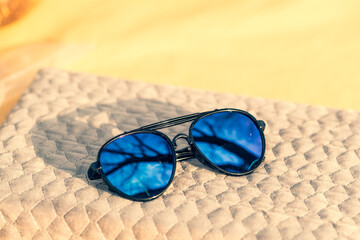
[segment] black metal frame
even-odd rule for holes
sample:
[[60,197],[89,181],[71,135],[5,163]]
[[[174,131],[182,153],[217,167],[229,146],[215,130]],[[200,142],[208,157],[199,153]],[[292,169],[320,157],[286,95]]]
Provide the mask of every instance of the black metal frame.
[[[264,121],[255,119],[250,113],[242,110],[231,108],[227,108],[223,109],[216,109],[212,111],[208,111],[204,112],[191,114],[162,121],[144,126],[124,133],[116,136],[105,143],[100,149],[97,156],[97,161],[91,164],[88,171],[88,178],[91,180],[102,178],[108,186],[110,190],[117,193],[121,196],[128,199],[138,201],[146,201],[154,199],[162,195],[170,185],[174,177],[176,169],[176,162],[190,159],[195,157],[204,164],[210,167],[228,175],[239,176],[248,174],[252,172],[264,161],[265,147],[265,143],[264,130],[266,125]],[[156,134],[164,138],[169,144],[173,152],[173,162],[174,166],[171,178],[168,184],[162,192],[157,195],[150,198],[142,199],[135,198],[120,191],[111,184],[103,172],[99,162],[101,153],[107,145],[119,138],[134,133],[151,133]],[[262,150],[262,154],[259,161],[254,169],[244,173],[235,173],[226,171],[220,168],[207,159],[199,149],[193,139],[192,130],[197,121],[202,118],[217,112],[223,112],[225,111],[238,112],[247,116],[254,122],[258,129],[263,143]],[[164,134],[158,131],[157,130],[182,124],[192,121],[189,130],[189,135],[183,134],[179,134],[174,137],[172,141]],[[176,150],[177,146],[176,141],[179,139],[184,139],[188,142],[189,146],[182,149]]]

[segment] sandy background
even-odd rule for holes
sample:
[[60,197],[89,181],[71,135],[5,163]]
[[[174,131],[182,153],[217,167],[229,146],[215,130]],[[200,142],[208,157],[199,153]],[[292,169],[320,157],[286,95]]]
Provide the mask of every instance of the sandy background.
[[[360,110],[360,97],[358,93],[360,86],[360,1],[311,0],[295,1],[272,0],[254,1],[150,1],[111,1],[89,0],[66,1],[44,0],[24,0],[19,2],[20,13],[14,21],[7,23],[3,21],[0,30],[0,123],[4,120],[10,110],[29,83],[37,70],[42,67],[55,67],[73,71],[91,73],[133,80],[180,85],[189,87],[261,97]],[[7,0],[0,0],[0,17],[8,16]],[[21,11],[21,2],[26,7]]]

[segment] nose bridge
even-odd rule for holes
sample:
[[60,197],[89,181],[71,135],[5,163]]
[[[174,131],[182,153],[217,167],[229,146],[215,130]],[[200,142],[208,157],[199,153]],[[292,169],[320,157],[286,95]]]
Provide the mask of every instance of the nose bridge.
[[190,159],[194,157],[194,154],[192,149],[190,137],[185,134],[178,134],[173,138],[172,142],[176,150],[177,146],[177,140],[181,139],[185,139],[187,141],[188,145],[187,147],[177,150],[176,151],[176,161],[182,161]]

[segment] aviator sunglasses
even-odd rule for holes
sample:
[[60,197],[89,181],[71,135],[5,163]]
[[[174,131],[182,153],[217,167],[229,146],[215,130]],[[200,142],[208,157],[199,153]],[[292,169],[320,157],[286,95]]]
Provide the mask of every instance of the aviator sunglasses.
[[[227,108],[182,116],[144,126],[119,135],[107,141],[100,149],[97,156],[97,161],[91,164],[88,173],[88,178],[92,180],[102,178],[110,190],[127,199],[138,201],[146,201],[151,200],[163,194],[172,182],[176,169],[176,162],[196,158],[206,165],[228,175],[239,176],[251,173],[264,161],[265,147],[265,140],[264,135],[265,123],[261,120],[257,120],[249,113],[241,110]],[[188,134],[178,134],[171,140],[164,134],[158,130],[192,121]],[[178,139],[185,139],[190,146],[177,150],[177,143]]]

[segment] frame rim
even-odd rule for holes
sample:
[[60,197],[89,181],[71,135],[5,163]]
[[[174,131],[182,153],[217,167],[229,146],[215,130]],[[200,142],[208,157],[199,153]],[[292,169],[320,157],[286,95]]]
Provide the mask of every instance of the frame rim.
[[[122,197],[130,200],[143,202],[152,200],[157,198],[161,196],[170,186],[173,181],[176,171],[176,152],[174,147],[169,137],[165,134],[161,132],[154,130],[135,130],[133,131],[125,132],[110,139],[102,145],[98,152],[96,160],[98,163],[100,167],[100,171],[101,177],[107,186],[108,186],[109,190],[116,193]],[[166,140],[169,145],[172,152],[173,168],[171,176],[168,183],[164,189],[159,193],[158,194],[151,197],[145,198],[140,198],[134,197],[123,192],[116,188],[108,179],[103,171],[100,161],[100,158],[101,154],[106,147],[111,143],[121,138],[130,135],[135,134],[138,133],[145,133],[154,134],[159,136]]]
[[[193,120],[189,128],[189,137],[192,145],[195,151],[194,153],[197,158],[201,157],[203,160],[213,168],[219,171],[228,175],[235,176],[242,176],[247,175],[251,173],[257,169],[263,162],[265,158],[266,147],[266,143],[265,136],[263,130],[264,129],[261,129],[257,119],[252,115],[249,112],[242,110],[234,108],[224,108],[222,109],[216,109],[216,110],[199,115],[195,120]],[[260,160],[257,166],[253,169],[243,173],[238,173],[230,172],[220,168],[212,162],[202,153],[194,140],[192,133],[194,125],[201,119],[205,117],[219,112],[237,112],[242,114],[250,118],[253,122],[257,128],[260,134],[262,142],[262,153],[259,159],[261,159]]]

